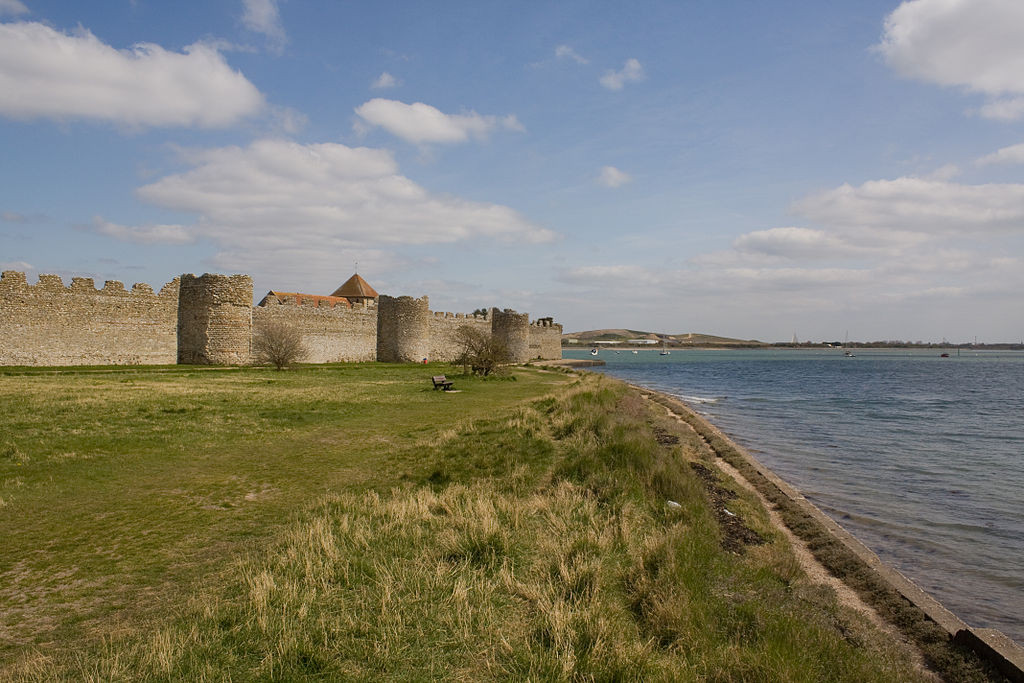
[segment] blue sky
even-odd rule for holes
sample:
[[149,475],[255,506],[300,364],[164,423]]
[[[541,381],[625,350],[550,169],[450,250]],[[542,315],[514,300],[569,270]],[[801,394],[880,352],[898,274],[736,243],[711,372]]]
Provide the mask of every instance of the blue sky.
[[10,269],[160,285],[182,272],[250,273],[259,296],[268,289],[329,293],[355,268],[384,294],[429,294],[433,310],[464,311],[493,304],[553,316],[570,330],[616,327],[776,340],[875,339],[1017,341],[1024,335],[1024,7],[1018,0],[914,0],[910,2],[558,2],[343,3],[294,0],[118,1],[0,0],[0,266]]

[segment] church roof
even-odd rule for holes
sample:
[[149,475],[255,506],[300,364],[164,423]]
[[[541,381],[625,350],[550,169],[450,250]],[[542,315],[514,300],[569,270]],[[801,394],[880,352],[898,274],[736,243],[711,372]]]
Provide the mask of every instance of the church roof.
[[336,297],[359,298],[377,298],[378,294],[362,277],[357,274],[353,274],[350,278],[335,291],[330,295]]

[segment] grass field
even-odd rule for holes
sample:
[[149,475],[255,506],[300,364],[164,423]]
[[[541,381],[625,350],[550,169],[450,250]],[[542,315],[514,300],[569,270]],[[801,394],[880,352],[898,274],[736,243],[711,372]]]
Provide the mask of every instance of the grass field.
[[[218,368],[0,370],[0,394],[5,410],[0,427],[0,668],[13,680],[429,679],[722,680],[917,680],[908,652],[805,580],[789,548],[752,497],[718,476],[694,433],[651,411],[637,395],[606,379],[524,367],[505,379],[456,378],[457,394],[430,391],[429,376],[450,368],[369,364],[303,367],[287,372]],[[727,520],[713,501],[729,506]]]

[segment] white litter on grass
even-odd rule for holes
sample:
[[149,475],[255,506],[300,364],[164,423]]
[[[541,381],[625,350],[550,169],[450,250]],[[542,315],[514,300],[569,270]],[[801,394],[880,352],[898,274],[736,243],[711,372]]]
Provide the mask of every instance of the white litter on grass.
[[733,513],[726,508],[723,508],[724,512],[730,516],[735,517],[736,515],[737,514]]
[[682,508],[681,504],[677,502],[672,500],[668,500],[666,503],[667,507],[675,509]]

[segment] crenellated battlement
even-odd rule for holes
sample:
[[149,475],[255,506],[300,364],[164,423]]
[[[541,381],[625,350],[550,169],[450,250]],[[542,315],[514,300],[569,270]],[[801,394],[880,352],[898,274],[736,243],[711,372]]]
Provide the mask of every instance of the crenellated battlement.
[[0,365],[21,365],[214,363],[243,364],[250,362],[253,327],[265,321],[282,320],[299,328],[309,352],[306,362],[451,360],[458,355],[460,329],[469,326],[502,339],[509,346],[514,361],[560,357],[561,326],[546,317],[530,322],[528,314],[494,308],[483,315],[429,310],[429,298],[409,296],[349,299],[345,297],[272,291],[254,308],[252,279],[247,275],[185,274],[163,285],[157,293],[147,283],[136,283],[129,289],[119,280],[107,280],[100,289],[91,277],[73,277],[67,286],[58,274],[42,274],[30,285],[24,272],[11,270],[0,273]]
[[177,358],[177,330],[179,279],[169,282],[156,294],[148,284],[137,282],[129,291],[121,281],[109,280],[98,290],[92,278],[74,276],[66,287],[60,275],[42,273],[35,284],[29,284],[23,272],[5,271],[0,278],[0,365],[47,365],[173,363]]
[[9,291],[23,288],[28,286],[25,273],[23,272],[10,270],[4,271],[0,275],[0,290],[5,290]]
[[70,285],[65,286],[61,276],[54,274],[40,274],[35,285],[28,284],[25,273],[18,271],[4,271],[0,277],[0,293],[46,294],[53,295],[88,295],[162,297],[178,298],[179,278],[174,279],[163,286],[157,295],[148,283],[135,283],[128,291],[120,280],[106,280],[102,289],[96,289],[93,278],[85,277],[72,277]]
[[436,318],[467,320],[483,320],[485,321],[490,319],[488,315],[483,315],[468,313],[458,313],[434,311],[430,313]]

